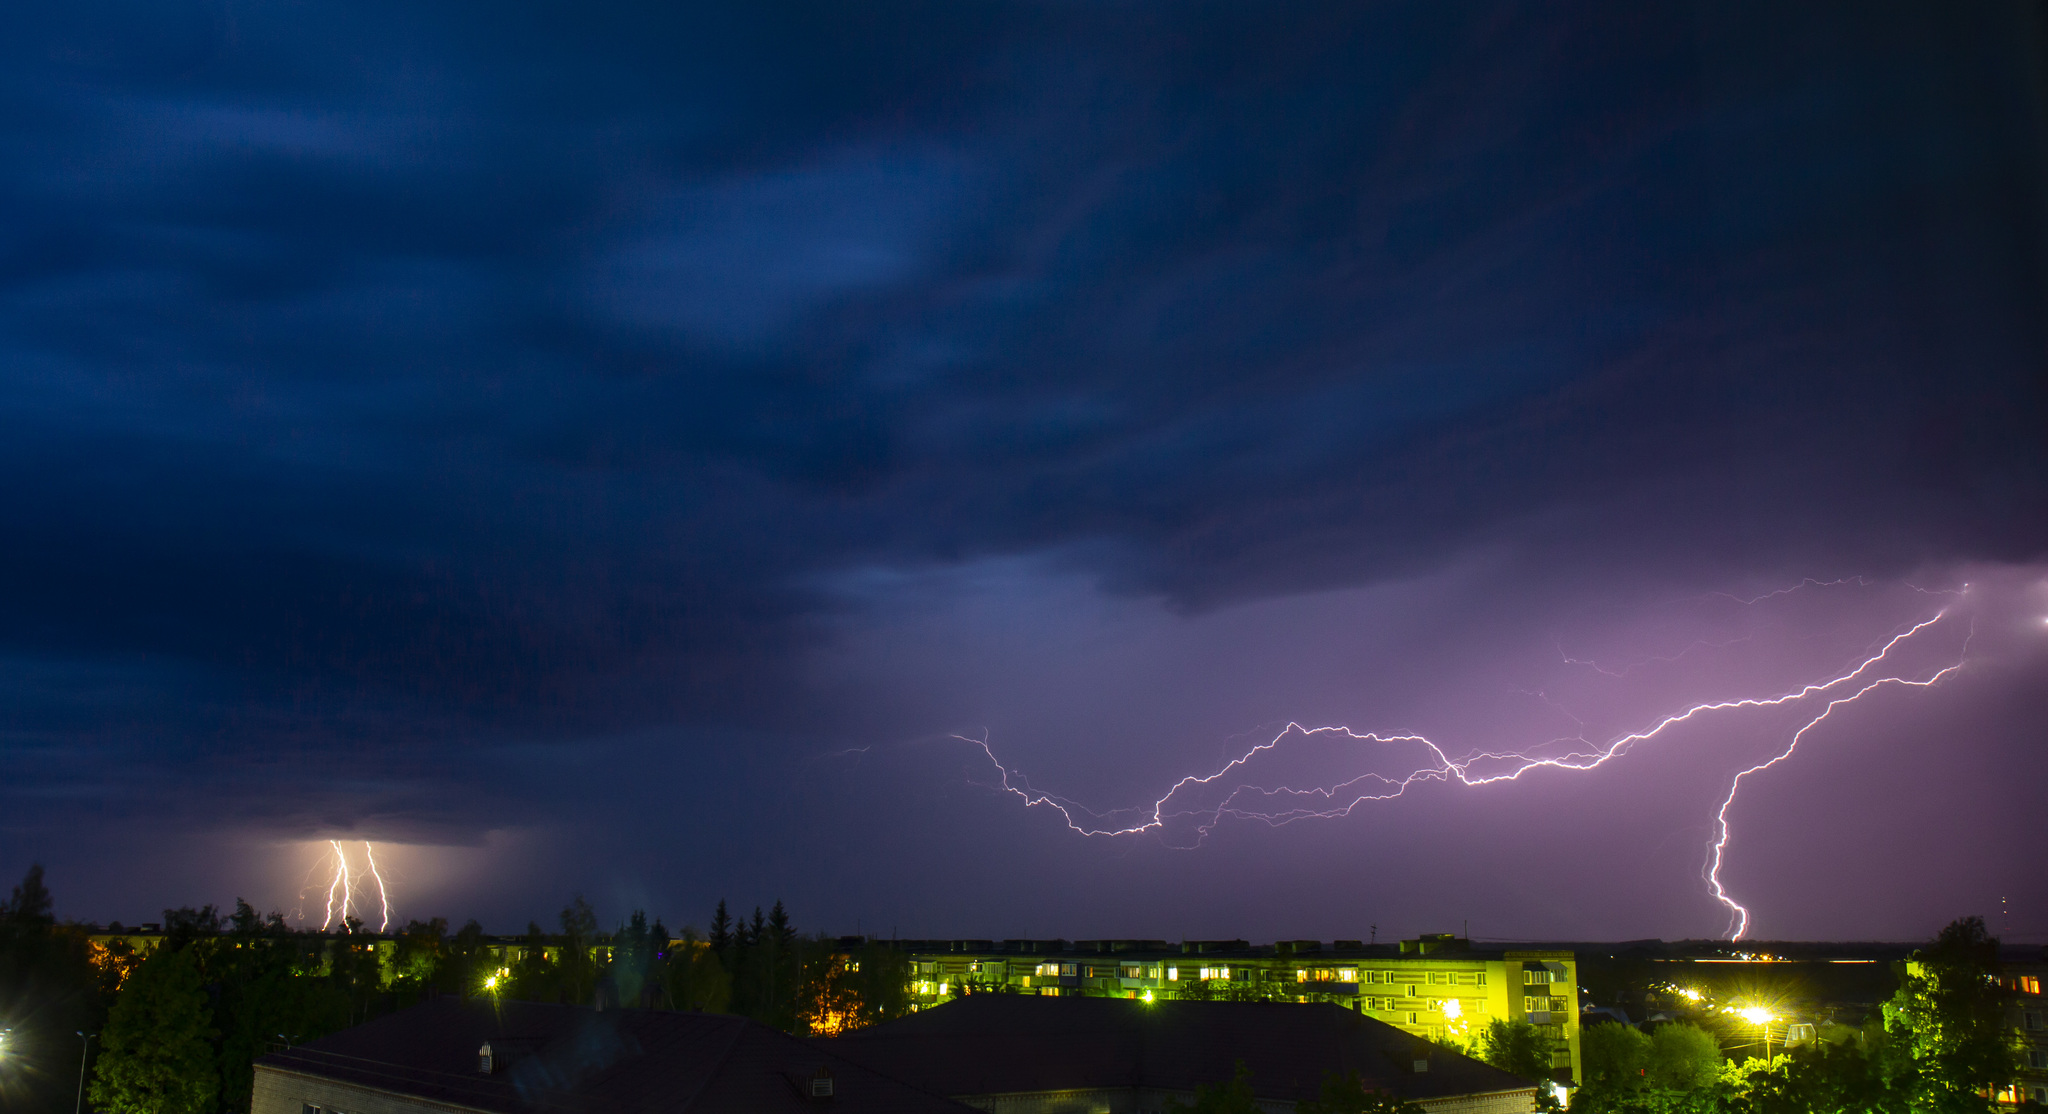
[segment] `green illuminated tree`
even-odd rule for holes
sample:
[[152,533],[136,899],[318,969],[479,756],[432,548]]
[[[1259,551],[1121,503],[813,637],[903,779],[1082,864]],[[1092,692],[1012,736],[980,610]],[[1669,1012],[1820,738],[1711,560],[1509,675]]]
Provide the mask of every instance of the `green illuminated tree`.
[[1646,1066],[1648,1083],[1651,1088],[1671,1091],[1696,1092],[1712,1088],[1719,1077],[1722,1061],[1719,1042],[1703,1029],[1688,1023],[1661,1024],[1650,1036]]
[[1534,1080],[1547,1080],[1553,1071],[1552,1060],[1553,1039],[1543,1030],[1527,1022],[1495,1018],[1488,1025],[1480,1041],[1480,1059],[1497,1068]]
[[1888,1087],[1880,1059],[1867,1055],[1853,1044],[1817,1042],[1786,1057],[1781,1069],[1754,1073],[1748,1078],[1746,1092],[1737,1106],[1748,1114],[1906,1114],[1905,1093]]
[[194,950],[165,945],[156,949],[128,978],[103,1033],[104,1050],[94,1070],[89,1096],[96,1107],[110,1114],[212,1114],[219,1086],[212,1042],[216,1035]]
[[1585,1088],[1618,1092],[1636,1090],[1646,1085],[1651,1045],[1649,1036],[1627,1025],[1601,1024],[1583,1028],[1581,1038],[1581,1056]]
[[1912,1110],[1944,1114],[1986,1111],[1992,1102],[1984,1095],[2008,1084],[2017,1070],[2017,1052],[2007,1018],[2008,992],[1999,980],[1998,941],[1988,935],[1981,917],[1967,917],[1948,924],[1931,946],[1915,952],[1899,969],[1899,990],[1884,1007],[1885,1029],[1895,1039],[1900,1055],[1898,1084],[1909,1092]]

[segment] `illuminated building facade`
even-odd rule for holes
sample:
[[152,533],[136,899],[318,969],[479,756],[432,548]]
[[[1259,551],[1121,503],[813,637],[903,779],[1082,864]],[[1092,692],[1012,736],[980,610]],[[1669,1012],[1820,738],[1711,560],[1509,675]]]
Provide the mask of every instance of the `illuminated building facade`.
[[1571,951],[1475,950],[1451,935],[1403,941],[1398,948],[1342,940],[1327,948],[1318,941],[1291,941],[1255,947],[1242,940],[1171,943],[1156,940],[1052,941],[1018,940],[905,941],[898,945],[911,954],[913,998],[922,1006],[936,1005],[967,991],[1144,999],[1204,998],[1334,1003],[1428,1040],[1470,1044],[1496,1019],[1530,1022],[1549,1034],[1554,1042],[1554,1067],[1581,1078],[1576,958]]
[[2020,963],[2006,962],[2004,979],[2014,998],[2011,1021],[2018,1035],[2019,1072],[2013,1087],[1998,1097],[2011,1103],[2026,1102],[2048,1105],[2048,996],[2043,995],[2043,985],[2048,982],[2048,962]]

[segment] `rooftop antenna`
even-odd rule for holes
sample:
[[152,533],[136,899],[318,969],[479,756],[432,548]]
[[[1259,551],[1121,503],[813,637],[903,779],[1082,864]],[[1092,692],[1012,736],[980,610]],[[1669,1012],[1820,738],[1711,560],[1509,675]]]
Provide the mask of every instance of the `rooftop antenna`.
[[1376,945],[1377,925],[1375,924],[1370,926],[1370,943]]

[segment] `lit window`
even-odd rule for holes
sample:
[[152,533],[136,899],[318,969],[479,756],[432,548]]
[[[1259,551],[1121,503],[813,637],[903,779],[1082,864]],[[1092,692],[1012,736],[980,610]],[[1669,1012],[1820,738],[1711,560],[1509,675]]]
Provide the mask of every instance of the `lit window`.
[[1036,966],[1034,974],[1044,977],[1057,977],[1059,973],[1059,965],[1055,963],[1041,963]]
[[1064,977],[1073,977],[1077,975],[1077,964],[1071,963],[1061,963],[1059,974]]
[[1167,967],[1166,978],[1170,981],[1178,981],[1179,977],[1177,967]]
[[1346,968],[1339,971],[1339,981],[1350,983],[1356,983],[1358,980],[1358,972],[1356,969]]

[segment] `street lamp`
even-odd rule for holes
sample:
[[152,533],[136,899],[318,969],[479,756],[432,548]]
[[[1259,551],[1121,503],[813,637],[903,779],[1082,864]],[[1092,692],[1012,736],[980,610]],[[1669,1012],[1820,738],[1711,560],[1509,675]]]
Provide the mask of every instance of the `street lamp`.
[[1764,1059],[1768,1063],[1770,1057],[1769,1050],[1769,1035],[1768,1026],[1775,1016],[1766,1008],[1758,1006],[1743,1008],[1735,1011],[1737,1015],[1758,1026],[1761,1034],[1764,1047]]
[[75,1114],[82,1111],[82,1095],[90,1041],[96,1038],[97,1034],[87,1034],[82,1031],[76,1031],[76,1035],[80,1036],[82,1042],[81,1061],[77,1097],[75,1103]]

